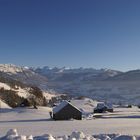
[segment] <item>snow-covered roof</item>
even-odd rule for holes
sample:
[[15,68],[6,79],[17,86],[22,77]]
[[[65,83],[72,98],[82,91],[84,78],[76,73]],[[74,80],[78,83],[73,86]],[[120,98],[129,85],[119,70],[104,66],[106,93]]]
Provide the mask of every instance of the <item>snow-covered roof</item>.
[[96,108],[99,109],[101,109],[105,107],[105,103],[98,103]]
[[98,103],[96,109],[101,109],[105,107],[108,109],[113,109],[113,105],[110,103],[105,103],[107,104],[103,103]]
[[106,107],[109,109],[113,109],[113,105],[110,103],[106,103]]
[[58,112],[62,109],[69,104],[81,112],[80,110],[69,102],[65,100],[66,101],[62,101],[59,105],[54,108],[53,107],[53,112],[54,114]]

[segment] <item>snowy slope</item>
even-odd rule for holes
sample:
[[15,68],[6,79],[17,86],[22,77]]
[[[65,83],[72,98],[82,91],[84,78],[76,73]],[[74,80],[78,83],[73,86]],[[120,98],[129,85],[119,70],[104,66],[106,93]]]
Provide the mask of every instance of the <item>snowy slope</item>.
[[30,96],[29,90],[31,89],[29,88],[25,88],[17,87],[19,88],[15,90],[15,89],[12,90],[16,91],[19,96],[22,97],[26,98]]
[[10,107],[0,99],[0,109],[11,109],[11,107]]
[[[14,107],[20,105],[24,100],[25,99],[29,99],[34,98],[35,101],[40,105],[45,105],[45,103],[44,96],[46,99],[46,103],[50,100],[51,100],[52,97],[56,97],[57,96],[56,94],[52,94],[51,92],[42,91],[38,88],[36,88],[22,84],[17,85],[15,85],[19,83],[18,82],[12,81],[10,81],[10,83],[8,78],[3,81],[8,82],[6,83],[0,82],[0,99],[9,105],[9,106]],[[38,93],[38,94],[35,93],[39,92]],[[0,79],[2,82],[1,78]]]
[[4,88],[6,90],[11,90],[16,91],[17,94],[21,97],[27,98],[29,95],[29,88],[25,88],[17,87],[16,89],[9,86],[8,84],[0,82],[0,88]]
[[22,67],[11,64],[0,64],[0,75],[2,75],[2,76],[7,78],[11,78],[15,80],[21,81],[23,83],[37,86],[43,88],[45,87],[46,89],[47,82],[47,78],[38,74],[26,67]]
[[0,88],[3,88],[7,90],[10,90],[11,88],[8,84],[0,82]]
[[47,90],[49,91],[42,91],[45,98],[48,100],[53,99],[51,98],[56,97],[62,94],[58,94],[54,92]]
[[[124,140],[125,140],[129,137],[130,140],[134,140],[132,138],[133,135],[140,135],[139,131],[140,127],[139,123],[140,113],[139,109],[135,107],[131,108],[116,108],[114,109],[114,113],[103,113],[100,118],[86,119],[82,120],[56,121],[50,120],[49,112],[51,111],[51,108],[43,107],[39,107],[39,109],[38,110],[34,109],[22,108],[11,109],[11,110],[0,114],[0,137],[4,136],[9,129],[12,128],[16,128],[20,134],[28,136],[31,135],[35,138],[39,137],[43,139],[46,136],[42,134],[52,134],[55,138],[59,136],[69,135],[70,136],[76,136],[77,140],[80,133],[75,131],[82,131],[87,137],[87,135],[95,138],[100,138],[100,140],[105,140],[105,136],[111,138],[115,140],[116,137],[121,136],[118,140],[122,140],[121,137],[124,137]],[[89,105],[89,111],[90,109],[90,104],[91,102],[86,100],[86,101]],[[74,102],[78,105],[79,100],[75,100]],[[88,104],[86,107],[87,111],[88,109]],[[85,99],[80,101],[85,102]],[[107,134],[105,135],[100,135],[102,134]],[[83,105],[82,103],[79,104]],[[84,139],[83,137],[81,140]],[[135,139],[138,140],[140,139]]]
[[24,70],[20,67],[18,67],[12,64],[0,64],[0,71],[3,72],[11,74],[16,74],[23,71]]

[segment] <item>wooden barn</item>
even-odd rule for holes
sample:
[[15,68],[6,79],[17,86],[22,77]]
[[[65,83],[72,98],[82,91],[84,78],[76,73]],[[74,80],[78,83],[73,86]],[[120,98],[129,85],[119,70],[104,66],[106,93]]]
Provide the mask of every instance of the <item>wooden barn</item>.
[[52,118],[55,120],[65,120],[74,119],[81,120],[82,118],[82,112],[76,107],[69,102],[67,101],[62,101],[59,105],[54,108],[52,114]]

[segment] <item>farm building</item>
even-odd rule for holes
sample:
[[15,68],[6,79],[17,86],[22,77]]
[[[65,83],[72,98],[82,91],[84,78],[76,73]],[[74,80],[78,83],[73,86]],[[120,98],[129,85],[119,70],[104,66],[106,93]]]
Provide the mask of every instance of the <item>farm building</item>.
[[53,116],[51,117],[55,120],[65,120],[74,119],[81,120],[82,118],[82,112],[76,107],[69,102],[67,101],[62,101],[59,105],[54,108],[52,114]]
[[110,103],[106,103],[107,111],[109,112],[113,112],[113,105]]
[[102,113],[108,111],[109,112],[113,112],[113,105],[108,103],[107,104],[103,103],[98,103],[96,108],[94,109],[94,113]]

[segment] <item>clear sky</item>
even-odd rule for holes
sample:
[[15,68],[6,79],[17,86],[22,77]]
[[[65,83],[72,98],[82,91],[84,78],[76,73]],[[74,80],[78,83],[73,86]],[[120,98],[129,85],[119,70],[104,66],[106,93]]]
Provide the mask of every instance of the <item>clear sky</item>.
[[108,68],[126,71],[132,69],[140,69],[140,0],[0,0],[0,63],[12,63],[17,65],[34,66],[42,66],[46,65],[50,66],[67,67],[83,67],[104,68]]

